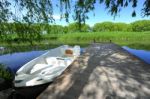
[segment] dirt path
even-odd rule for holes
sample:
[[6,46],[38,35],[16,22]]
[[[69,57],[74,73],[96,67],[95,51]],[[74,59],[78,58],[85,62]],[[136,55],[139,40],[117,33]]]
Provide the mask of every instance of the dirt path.
[[94,44],[90,46],[86,49],[86,52],[77,59],[58,79],[56,79],[54,83],[49,85],[49,87],[42,93],[41,93],[37,99],[150,99],[150,65],[148,65],[132,55],[131,55],[120,47],[114,44],[109,44],[105,43],[107,44]]

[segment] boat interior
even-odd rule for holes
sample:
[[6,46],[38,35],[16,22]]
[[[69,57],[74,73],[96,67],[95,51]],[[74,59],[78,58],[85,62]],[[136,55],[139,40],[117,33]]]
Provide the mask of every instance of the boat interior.
[[74,58],[72,49],[64,51],[66,50],[61,46],[61,47],[56,48],[51,50],[44,54],[39,57],[36,58],[23,66],[25,67],[19,70],[21,71],[16,72],[19,74],[22,73],[28,74],[32,74],[42,71],[44,69],[54,66],[58,66],[62,65],[60,66],[66,66],[70,64],[67,64],[65,60],[69,58],[68,57],[72,58],[73,56]]

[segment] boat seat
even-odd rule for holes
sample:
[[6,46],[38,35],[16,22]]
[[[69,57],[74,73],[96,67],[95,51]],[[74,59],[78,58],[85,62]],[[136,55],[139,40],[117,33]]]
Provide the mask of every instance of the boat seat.
[[25,78],[31,76],[29,74],[21,73],[22,74],[18,74],[17,76],[18,77],[14,79],[17,81],[22,80]]
[[51,65],[45,64],[35,64],[32,69],[30,73],[34,73],[35,71],[39,70],[48,66],[52,66]]
[[48,65],[53,65],[53,66],[57,65],[58,61],[56,57],[48,57],[47,56],[46,61]]

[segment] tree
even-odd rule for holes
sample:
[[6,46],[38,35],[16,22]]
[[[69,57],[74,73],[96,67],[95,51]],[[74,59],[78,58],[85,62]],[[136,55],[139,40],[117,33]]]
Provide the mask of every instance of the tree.
[[[68,25],[68,31],[69,33],[80,32],[88,32],[90,29],[89,25],[85,24],[81,24],[81,26],[78,25],[78,23],[72,23]],[[79,30],[79,28],[80,28],[80,29]]]
[[124,31],[125,32],[132,31],[132,28],[130,24],[122,23],[118,22],[120,23],[114,23],[113,30],[114,31]]
[[146,31],[150,31],[150,20],[139,20],[141,21],[136,21],[132,23],[131,24],[133,31],[137,32]]
[[65,26],[64,25],[63,30],[65,34],[68,33],[68,28],[69,27]]
[[[71,11],[71,6],[73,6],[74,13],[73,17],[75,21],[76,21],[81,24],[79,26],[84,23],[88,18],[88,14],[89,12],[94,10],[95,8],[95,3],[98,2],[100,3],[98,4],[104,4],[106,8],[110,13],[112,15],[116,16],[121,10],[122,9],[129,6],[130,4],[133,8],[137,7],[137,4],[138,0],[60,0],[54,1],[57,2],[58,2],[58,4],[54,5],[54,2],[53,0],[11,0],[9,1],[5,0],[1,0],[0,3],[0,22],[7,21],[12,17],[15,21],[19,21],[20,17],[17,17],[17,14],[13,12],[9,9],[11,5],[14,5],[16,10],[21,12],[24,11],[27,13],[23,13],[22,16],[23,17],[22,21],[30,23],[39,22],[52,22],[54,21],[53,16],[53,7],[59,7],[60,9],[61,16],[66,18],[66,22],[67,20],[68,22],[69,14]],[[143,16],[149,16],[150,14],[150,0],[144,0],[143,8],[140,10],[142,10]],[[133,10],[132,16],[135,16],[136,14],[135,10]],[[60,5],[59,3],[60,2]]]
[[94,25],[93,30],[93,31],[97,32],[106,31],[112,31],[114,27],[113,23],[111,22],[104,22],[102,23],[98,23]]
[[127,32],[128,31],[132,31],[132,28],[130,24],[120,23],[104,22],[100,23],[96,23],[93,28],[93,31],[96,32],[100,32],[107,31],[105,32],[114,31],[123,31]]
[[64,32],[63,28],[64,30],[63,26],[59,25],[49,25],[48,29],[49,27],[48,32],[48,34],[60,34],[64,33]]

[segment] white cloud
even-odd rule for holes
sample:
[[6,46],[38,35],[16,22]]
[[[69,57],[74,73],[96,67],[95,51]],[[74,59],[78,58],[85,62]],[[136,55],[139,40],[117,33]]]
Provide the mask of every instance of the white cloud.
[[61,19],[61,16],[59,15],[53,15],[53,17],[56,21],[57,20]]

